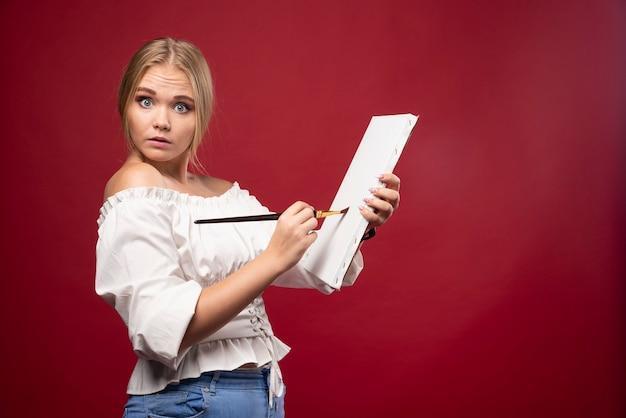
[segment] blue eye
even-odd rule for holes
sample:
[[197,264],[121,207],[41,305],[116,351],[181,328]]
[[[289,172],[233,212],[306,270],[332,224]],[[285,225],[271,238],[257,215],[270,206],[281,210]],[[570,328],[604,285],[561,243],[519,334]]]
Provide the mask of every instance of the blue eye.
[[182,103],[177,103],[174,108],[175,108],[176,111],[180,113],[185,113],[189,111],[190,110],[187,104],[180,102]]
[[143,96],[137,98],[137,101],[140,105],[141,106],[145,108],[149,107],[152,103],[152,101],[150,98]]

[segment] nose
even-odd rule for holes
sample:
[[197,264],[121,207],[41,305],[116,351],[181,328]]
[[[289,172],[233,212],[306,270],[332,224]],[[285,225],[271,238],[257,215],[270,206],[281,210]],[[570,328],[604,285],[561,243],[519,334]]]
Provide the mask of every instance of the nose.
[[153,127],[158,130],[169,130],[171,126],[170,125],[167,108],[164,106],[162,106],[158,109],[157,109],[154,115]]

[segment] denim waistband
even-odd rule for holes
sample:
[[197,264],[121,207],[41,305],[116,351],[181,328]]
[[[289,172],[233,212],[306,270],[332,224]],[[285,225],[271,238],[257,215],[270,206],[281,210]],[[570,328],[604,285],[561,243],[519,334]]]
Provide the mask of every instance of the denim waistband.
[[186,386],[192,386],[209,388],[214,387],[249,389],[257,389],[268,390],[270,385],[269,378],[271,370],[269,366],[249,369],[238,369],[231,371],[212,371],[204,372],[199,376],[195,378],[182,379],[177,385],[177,387]]

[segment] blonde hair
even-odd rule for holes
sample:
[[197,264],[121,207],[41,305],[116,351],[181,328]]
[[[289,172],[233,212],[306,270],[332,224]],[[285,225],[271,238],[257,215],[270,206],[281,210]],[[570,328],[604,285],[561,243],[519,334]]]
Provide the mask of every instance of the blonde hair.
[[213,107],[214,93],[210,70],[206,61],[200,50],[190,42],[169,37],[165,37],[152,40],[144,44],[132,57],[123,74],[118,93],[118,111],[121,117],[122,127],[129,151],[135,147],[130,134],[127,112],[128,107],[142,77],[151,66],[162,64],[173,64],[186,74],[191,84],[195,106],[195,129],[189,149],[192,165],[202,171],[206,171],[197,157],[197,151],[207,130]]

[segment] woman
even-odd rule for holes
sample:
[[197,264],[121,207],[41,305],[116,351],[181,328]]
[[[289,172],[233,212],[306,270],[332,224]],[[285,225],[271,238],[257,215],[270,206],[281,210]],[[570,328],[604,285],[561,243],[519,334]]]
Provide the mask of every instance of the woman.
[[[277,363],[290,349],[274,336],[266,314],[261,293],[270,283],[288,287],[310,287],[328,293],[332,290],[308,274],[297,263],[314,240],[317,223],[310,204],[299,201],[288,207],[278,221],[196,225],[193,219],[267,213],[268,209],[238,183],[188,172],[189,164],[202,168],[195,154],[208,125],[213,97],[209,68],[200,51],[189,42],[161,37],[147,43],[132,58],[120,83],[118,107],[129,150],[128,158],[106,185],[98,225],[96,292],[115,308],[128,328],[130,340],[138,359],[127,388],[129,397],[124,412],[126,417],[249,417],[284,416],[284,386]],[[399,179],[389,172],[380,178],[386,186],[372,191],[373,197],[360,210],[369,223],[366,238],[389,218],[399,202]],[[358,250],[344,278],[344,285],[352,284],[362,268],[362,255]]]

